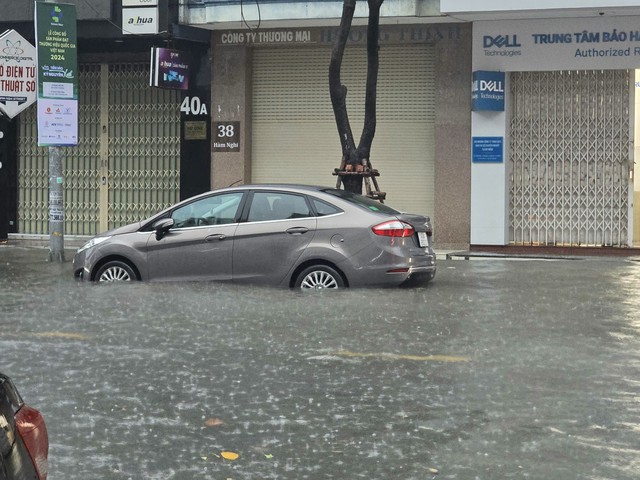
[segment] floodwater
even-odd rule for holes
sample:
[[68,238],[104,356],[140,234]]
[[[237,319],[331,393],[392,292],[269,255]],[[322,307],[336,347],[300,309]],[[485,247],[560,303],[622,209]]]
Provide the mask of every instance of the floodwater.
[[46,263],[46,250],[0,246],[0,371],[13,377],[25,400],[43,412],[50,433],[50,480],[123,479],[293,479],[478,479],[637,480],[640,470],[640,262],[616,259],[591,259],[552,261],[440,260],[437,278],[425,288],[301,293],[296,291],[205,283],[142,283],[103,286],[78,283],[72,279],[70,263]]

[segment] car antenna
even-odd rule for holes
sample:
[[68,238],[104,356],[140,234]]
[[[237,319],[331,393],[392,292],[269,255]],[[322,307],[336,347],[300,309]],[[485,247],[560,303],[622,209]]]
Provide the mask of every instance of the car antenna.
[[229,185],[228,186],[227,188],[231,187],[243,181],[241,180],[243,179],[240,179],[234,182]]

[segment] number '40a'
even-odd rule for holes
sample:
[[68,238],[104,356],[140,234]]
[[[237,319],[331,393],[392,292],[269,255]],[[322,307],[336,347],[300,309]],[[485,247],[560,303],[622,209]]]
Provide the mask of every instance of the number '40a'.
[[207,115],[208,111],[205,103],[202,102],[198,96],[190,97],[188,96],[184,98],[180,107],[180,111],[188,115]]

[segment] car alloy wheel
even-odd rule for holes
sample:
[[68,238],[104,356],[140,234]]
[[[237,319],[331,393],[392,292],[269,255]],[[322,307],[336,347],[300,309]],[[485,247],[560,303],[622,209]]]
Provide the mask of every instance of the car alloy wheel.
[[120,261],[112,261],[101,267],[96,276],[97,281],[101,283],[132,281],[137,279],[135,274],[131,267],[125,263]]
[[311,289],[334,289],[343,288],[345,285],[343,280],[340,274],[330,267],[326,266],[314,266],[306,269],[300,273],[296,282],[296,287],[304,290]]

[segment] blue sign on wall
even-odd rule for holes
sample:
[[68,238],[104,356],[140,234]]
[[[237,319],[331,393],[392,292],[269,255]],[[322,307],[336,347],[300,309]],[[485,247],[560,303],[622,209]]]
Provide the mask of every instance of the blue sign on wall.
[[503,163],[504,156],[503,151],[504,137],[472,137],[472,163]]
[[473,71],[472,98],[472,111],[504,111],[505,87],[505,73],[493,71]]

